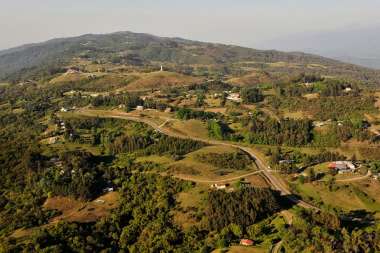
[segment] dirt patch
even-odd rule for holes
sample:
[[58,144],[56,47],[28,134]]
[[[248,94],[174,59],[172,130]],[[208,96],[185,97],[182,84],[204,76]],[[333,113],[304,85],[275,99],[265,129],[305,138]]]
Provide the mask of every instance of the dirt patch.
[[262,176],[258,175],[253,175],[246,177],[245,180],[250,183],[251,186],[256,187],[261,187],[266,188],[264,187],[269,187],[268,183],[266,181]]
[[108,215],[112,209],[118,207],[118,203],[119,195],[117,192],[112,192],[104,195],[98,198],[91,202],[83,202],[67,197],[57,197],[49,198],[44,204],[44,208],[51,210],[57,210],[63,213],[58,216],[53,218],[49,223],[56,223],[62,220],[72,222],[93,222],[99,219]]

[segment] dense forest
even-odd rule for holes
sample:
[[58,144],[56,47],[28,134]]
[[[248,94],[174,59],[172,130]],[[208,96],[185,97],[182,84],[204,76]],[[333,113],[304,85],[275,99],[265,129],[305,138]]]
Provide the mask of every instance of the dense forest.
[[226,168],[236,170],[243,170],[247,168],[247,166],[251,165],[253,161],[252,161],[250,156],[240,151],[237,152],[236,152],[221,154],[216,153],[198,154],[196,155],[196,159],[201,162],[206,163],[212,164],[214,166],[218,168]]

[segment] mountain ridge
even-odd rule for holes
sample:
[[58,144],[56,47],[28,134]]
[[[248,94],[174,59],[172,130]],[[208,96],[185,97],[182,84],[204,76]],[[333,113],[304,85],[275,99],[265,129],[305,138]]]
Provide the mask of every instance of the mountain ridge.
[[145,33],[137,33],[125,31],[106,34],[86,34],[74,37],[64,38],[55,38],[44,42],[27,44],[0,51],[0,79],[19,80],[36,76],[43,71],[51,71],[64,67],[73,57],[83,57],[94,60],[117,61],[118,57],[133,65],[149,65],[153,62],[167,62],[179,65],[203,64],[208,65],[229,65],[241,62],[253,62],[267,64],[278,62],[292,63],[301,65],[305,67],[310,64],[316,64],[326,66],[329,70],[318,70],[321,74],[346,75],[362,81],[380,85],[380,71],[365,68],[309,53],[297,52],[284,52],[276,50],[260,50],[239,46],[190,40],[177,37],[160,37]]

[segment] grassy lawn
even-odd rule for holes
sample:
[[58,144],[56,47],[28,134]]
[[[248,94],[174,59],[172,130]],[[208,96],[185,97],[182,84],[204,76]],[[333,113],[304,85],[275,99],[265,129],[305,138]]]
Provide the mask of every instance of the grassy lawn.
[[136,162],[144,163],[147,162],[157,163],[158,164],[165,165],[173,163],[174,161],[173,159],[167,156],[151,155],[149,156],[138,157],[136,160]]
[[209,137],[206,123],[199,120],[188,120],[186,121],[176,121],[170,122],[167,126],[167,127],[175,132],[188,136],[198,137],[201,138],[208,139]]
[[327,187],[322,183],[307,183],[303,184],[298,184],[297,188],[300,194],[304,199],[311,198],[319,202],[322,202],[329,206],[342,208],[342,209],[347,211],[361,209],[367,209],[367,207],[357,195],[355,192],[351,191],[350,188],[343,187],[339,187],[339,189],[335,191],[329,191]]
[[173,212],[174,218],[175,223],[179,225],[185,229],[200,223],[202,218],[200,214],[202,212],[197,212],[205,209],[207,204],[207,200],[208,186],[200,184],[198,184],[193,188],[185,192],[181,192],[176,196],[176,200],[179,205],[179,208]]

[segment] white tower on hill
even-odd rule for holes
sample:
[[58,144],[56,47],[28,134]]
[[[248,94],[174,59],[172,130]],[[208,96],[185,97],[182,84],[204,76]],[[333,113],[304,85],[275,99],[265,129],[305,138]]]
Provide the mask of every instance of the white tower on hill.
[[160,71],[162,72],[163,70],[163,66],[161,65]]

